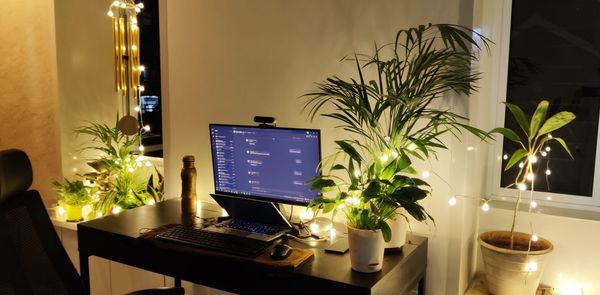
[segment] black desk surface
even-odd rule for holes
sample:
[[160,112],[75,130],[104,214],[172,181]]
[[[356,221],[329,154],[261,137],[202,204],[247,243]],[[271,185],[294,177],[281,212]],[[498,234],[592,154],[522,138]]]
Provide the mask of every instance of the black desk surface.
[[[209,252],[205,255],[195,253],[177,252],[155,246],[139,239],[141,229],[149,229],[168,224],[180,223],[180,199],[171,199],[152,206],[145,206],[123,212],[119,214],[78,224],[78,238],[83,280],[88,281],[88,271],[87,258],[93,255],[199,284],[237,293],[293,293],[316,292],[312,294],[325,294],[329,292],[336,292],[330,294],[403,294],[412,289],[424,277],[427,263],[427,238],[414,235],[409,235],[401,253],[385,255],[383,268],[380,272],[368,274],[351,271],[349,253],[343,255],[327,253],[323,250],[330,242],[322,242],[314,248],[314,258],[295,269],[285,269],[257,264],[250,260]],[[215,217],[221,214],[220,208],[212,204],[204,203],[200,217]],[[291,246],[308,248],[306,244],[290,241]]]

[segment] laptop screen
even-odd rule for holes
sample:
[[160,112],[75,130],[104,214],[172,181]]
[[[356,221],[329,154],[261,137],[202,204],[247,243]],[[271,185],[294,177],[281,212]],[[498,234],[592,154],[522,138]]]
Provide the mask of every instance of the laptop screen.
[[304,183],[318,174],[318,166],[321,160],[320,143],[320,131],[311,129],[273,128],[265,127],[209,124],[215,189],[216,193],[233,195],[246,198],[265,200],[280,203],[306,205],[317,196],[318,191],[310,191],[309,186]]

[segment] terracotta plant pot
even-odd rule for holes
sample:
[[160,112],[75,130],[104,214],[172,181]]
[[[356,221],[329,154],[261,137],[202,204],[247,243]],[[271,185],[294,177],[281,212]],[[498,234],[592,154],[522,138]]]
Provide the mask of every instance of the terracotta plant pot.
[[381,230],[370,230],[356,229],[348,226],[348,236],[349,246],[351,265],[352,269],[356,271],[368,273],[380,271],[382,267],[383,261],[385,243],[382,235]]
[[82,206],[80,205],[64,205],[64,206],[66,213],[66,220],[69,221],[80,221],[83,219],[82,216]]
[[538,238],[537,242],[532,242],[529,253],[527,250],[529,246],[530,238],[529,234],[514,232],[514,249],[510,249],[510,231],[491,231],[480,234],[479,239],[482,252],[487,282],[489,291],[495,295],[509,295],[520,294],[524,295],[535,294],[539,283],[548,253],[552,252],[553,246],[550,242],[542,238]]

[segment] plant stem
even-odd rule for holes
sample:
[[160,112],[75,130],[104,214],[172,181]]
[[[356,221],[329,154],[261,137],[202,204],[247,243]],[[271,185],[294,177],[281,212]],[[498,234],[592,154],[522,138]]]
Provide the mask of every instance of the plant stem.
[[513,212],[513,216],[511,229],[510,234],[510,249],[512,250],[514,247],[514,231],[516,223],[516,219],[519,205],[520,204],[522,191],[518,186],[518,184],[522,183],[526,183],[527,179],[527,176],[529,173],[531,165],[529,161],[529,154],[528,154],[525,166],[525,172],[522,176],[522,177],[521,181],[519,183],[518,181],[520,174],[518,175],[516,180],[517,182],[517,198]]

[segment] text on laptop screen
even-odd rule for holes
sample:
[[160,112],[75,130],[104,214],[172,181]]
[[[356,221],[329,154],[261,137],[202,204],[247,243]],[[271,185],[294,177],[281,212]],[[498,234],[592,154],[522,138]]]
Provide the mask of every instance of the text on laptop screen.
[[210,124],[210,133],[215,189],[216,193],[223,193],[289,204],[307,204],[317,195],[317,191],[310,191],[309,186],[304,183],[318,174],[317,168],[320,161],[320,130],[304,129],[272,128],[263,128],[259,127]]

